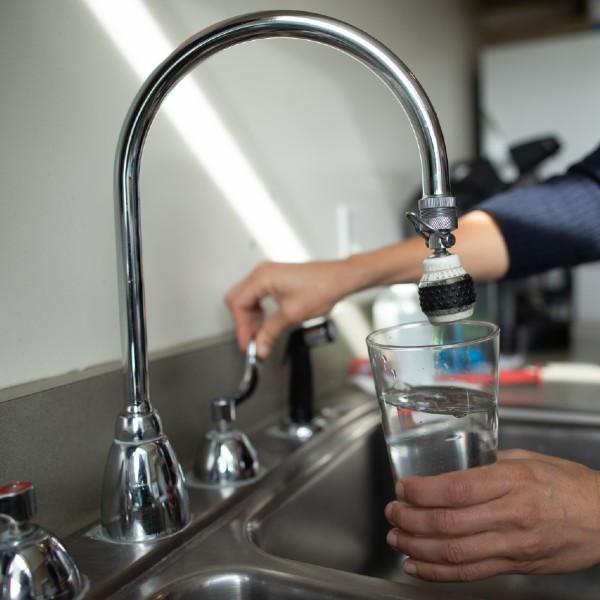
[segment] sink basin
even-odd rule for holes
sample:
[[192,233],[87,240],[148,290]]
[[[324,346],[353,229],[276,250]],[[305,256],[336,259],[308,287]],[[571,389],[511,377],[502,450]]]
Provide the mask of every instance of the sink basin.
[[[393,484],[378,414],[372,413],[370,427],[365,434],[359,435],[309,478],[292,484],[260,508],[247,523],[247,531],[250,538],[259,548],[270,555],[352,573],[434,589],[441,593],[473,598],[525,600],[588,600],[600,598],[600,566],[573,574],[541,576],[512,575],[466,584],[426,584],[402,574],[400,557],[388,548],[385,539],[389,527],[383,515],[384,506],[393,496]],[[500,412],[499,443],[501,448],[524,448],[577,461],[600,470],[600,422],[598,415],[531,409],[507,409]]]
[[323,589],[323,585],[318,585],[314,582],[301,579],[281,573],[248,569],[243,570],[216,572],[189,577],[178,581],[148,597],[148,600],[196,600],[200,598],[204,600],[279,600],[283,598],[301,598],[305,600],[321,600],[325,597],[335,600],[348,600],[353,597],[335,589]]
[[[235,569],[210,571],[177,580],[165,587],[148,595],[141,595],[146,600],[279,600],[283,599],[320,600],[371,600],[375,597],[381,600],[461,600],[453,595],[439,595],[429,590],[417,590],[416,595],[410,591],[416,588],[393,586],[386,587],[369,579],[348,576],[343,580],[331,573],[315,574],[314,567],[307,569],[301,574],[254,567],[248,568],[241,567]],[[129,596],[135,598],[139,596]]]
[[[199,487],[190,488],[193,521],[184,531],[149,544],[116,544],[103,538],[93,528],[69,539],[69,545],[90,585],[85,600],[191,600],[267,600],[299,598],[307,600],[456,600],[476,599],[547,600],[588,600],[600,598],[600,567],[573,574],[550,576],[504,576],[469,584],[429,584],[407,577],[401,571],[401,557],[388,548],[385,539],[389,528],[382,511],[393,495],[393,483],[376,402],[365,403],[363,396],[346,409],[329,412],[330,426],[313,439],[276,459],[284,451],[269,427],[253,439],[270,468],[261,480],[234,493]],[[579,461],[600,470],[600,414],[567,412],[513,407],[500,411],[500,447],[522,447]]]

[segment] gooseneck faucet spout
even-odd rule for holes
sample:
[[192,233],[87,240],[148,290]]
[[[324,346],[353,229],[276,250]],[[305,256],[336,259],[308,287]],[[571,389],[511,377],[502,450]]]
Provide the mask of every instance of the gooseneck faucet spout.
[[353,27],[331,18],[310,13],[269,11],[240,16],[220,23],[195,35],[178,48],[150,75],[137,94],[125,120],[118,145],[115,169],[115,204],[124,371],[126,386],[126,406],[117,419],[115,439],[106,469],[103,492],[102,519],[104,530],[113,538],[128,541],[140,541],[167,534],[184,526],[189,518],[188,500],[181,469],[166,437],[157,414],[150,402],[146,324],[142,270],[139,182],[140,165],[144,140],[164,99],[183,77],[207,58],[229,47],[251,40],[271,38],[298,38],[321,43],[347,53],[374,72],[392,92],[405,110],[415,134],[421,161],[423,194],[428,209],[420,217],[432,240],[447,239],[446,224],[440,228],[427,220],[432,210],[437,215],[455,214],[454,201],[450,192],[447,156],[441,128],[430,101],[414,75],[392,52],[372,37]]

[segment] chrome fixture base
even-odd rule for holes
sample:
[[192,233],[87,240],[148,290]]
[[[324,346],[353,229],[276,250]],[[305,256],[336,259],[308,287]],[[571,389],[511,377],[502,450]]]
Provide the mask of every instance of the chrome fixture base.
[[235,429],[222,432],[214,429],[208,433],[196,457],[194,468],[194,483],[210,486],[236,486],[251,482],[259,478],[263,472],[255,449],[247,435]]
[[36,512],[36,500],[34,486],[28,482],[16,482],[0,487],[0,599],[5,600],[47,600],[54,599],[69,600],[78,596],[84,590],[84,581],[74,561],[61,543],[53,534],[30,522]]
[[149,540],[176,532],[187,524],[190,517],[189,504],[184,475],[169,441],[163,432],[160,420],[155,411],[142,415],[119,415],[116,424],[115,437],[108,456],[104,477],[101,513],[103,532],[112,539],[125,542],[137,542]]
[[316,417],[307,423],[297,423],[288,418],[281,423],[269,429],[269,433],[276,437],[284,438],[300,442],[304,442],[309,440],[316,434],[323,430],[327,426],[327,422],[324,418]]

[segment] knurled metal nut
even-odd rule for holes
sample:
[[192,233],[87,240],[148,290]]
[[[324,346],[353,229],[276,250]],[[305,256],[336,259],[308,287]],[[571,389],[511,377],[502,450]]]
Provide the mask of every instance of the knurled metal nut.
[[435,217],[434,218],[426,219],[426,222],[433,228],[439,230],[452,230],[456,228],[457,218]]
[[418,205],[420,209],[437,208],[452,208],[456,206],[456,198],[449,196],[442,196],[438,197],[434,196],[427,196],[419,200]]

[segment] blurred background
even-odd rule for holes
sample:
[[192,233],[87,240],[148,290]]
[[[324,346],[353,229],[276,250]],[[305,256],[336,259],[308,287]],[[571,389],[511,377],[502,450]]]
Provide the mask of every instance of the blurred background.
[[[113,204],[113,161],[120,128],[141,82],[161,60],[187,37],[218,21],[245,12],[272,8],[308,10],[333,16],[365,30],[393,50],[415,73],[430,97],[442,124],[459,199],[468,203],[491,190],[526,184],[534,178],[559,172],[598,144],[597,109],[600,103],[599,3],[568,0],[419,0],[229,0],[223,3],[205,0],[1,0],[0,17],[0,390],[90,368],[111,369],[121,360]],[[185,97],[161,110],[146,142],[141,172],[144,260],[150,352],[167,353],[234,333],[223,299],[225,292],[263,258],[297,261],[316,258],[333,258],[395,242],[406,235],[402,216],[420,188],[420,167],[415,140],[407,120],[393,96],[367,69],[341,53],[302,40],[268,40],[229,49],[194,70]],[[568,343],[565,332],[570,322],[600,321],[594,299],[600,287],[600,269],[593,265],[489,291],[507,324],[517,332],[520,320],[538,319],[550,329],[552,343]],[[537,331],[511,337],[512,349],[547,338]]]

